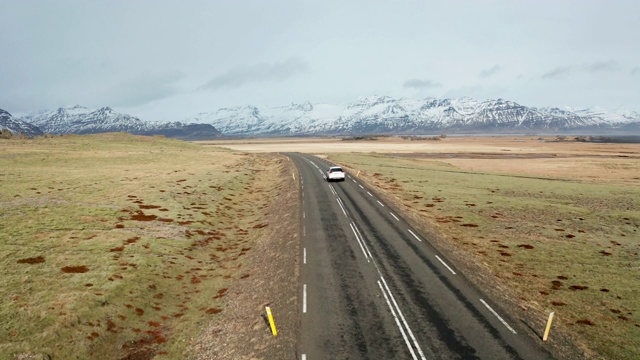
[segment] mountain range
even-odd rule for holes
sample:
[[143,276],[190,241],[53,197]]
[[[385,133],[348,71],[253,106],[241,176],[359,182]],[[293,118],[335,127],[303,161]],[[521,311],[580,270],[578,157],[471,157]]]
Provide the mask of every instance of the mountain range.
[[571,109],[527,107],[504,99],[490,100],[481,102],[470,98],[440,99],[429,98],[420,100],[396,99],[386,96],[361,97],[353,102],[337,105],[303,103],[280,107],[266,107],[246,106],[220,109],[214,112],[199,114],[187,121],[211,124],[227,136],[273,136],[328,135],[395,134],[427,134],[450,133],[473,134],[578,133],[587,134],[640,133],[640,113],[629,111],[608,112],[602,109]]
[[130,115],[117,113],[109,107],[105,107],[95,110],[80,106],[61,108],[56,110],[34,113],[23,116],[20,120],[35,126],[45,133],[56,134],[88,134],[110,132],[126,132],[138,135],[163,135],[169,137],[188,140],[210,139],[223,136],[210,124],[199,124],[176,122],[149,122]]
[[221,108],[214,112],[200,113],[181,122],[149,122],[130,115],[118,113],[108,107],[93,110],[80,106],[69,107],[25,115],[19,118],[12,117],[8,112],[0,110],[0,129],[5,128],[13,132],[22,132],[30,136],[46,133],[55,134],[87,134],[105,132],[126,132],[142,135],[160,135],[189,140],[208,139],[220,137],[275,136],[346,135],[381,134],[397,135],[452,134],[571,134],[592,135],[617,134],[640,134],[640,113],[623,110],[612,112],[601,109],[542,108],[528,107],[505,99],[478,101],[470,98],[442,99],[429,98],[420,100],[396,99],[386,96],[363,97],[351,102],[337,105],[304,103],[278,107],[248,106]]

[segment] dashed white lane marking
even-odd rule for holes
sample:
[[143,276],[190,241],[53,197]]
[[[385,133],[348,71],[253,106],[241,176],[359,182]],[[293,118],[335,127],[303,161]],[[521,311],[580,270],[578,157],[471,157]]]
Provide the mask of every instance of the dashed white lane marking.
[[395,218],[396,221],[399,221],[399,219],[394,213],[390,212],[390,213],[393,218]]
[[303,236],[306,236],[306,226],[303,226]]
[[306,248],[303,248],[303,264],[306,264],[307,262],[307,255]]
[[357,184],[357,183],[353,178],[352,180],[353,182]]
[[455,271],[447,264],[437,255],[435,255],[435,257],[454,275],[456,275]]
[[307,212],[303,211],[303,218],[306,218],[306,213]]
[[373,197],[373,196],[368,190],[367,193],[368,195]]
[[307,311],[307,285],[305,284],[303,284],[303,313],[306,313]]
[[408,230],[417,240],[421,242],[422,241],[414,232],[409,229]]
[[301,356],[301,360],[306,360],[307,358],[306,359],[306,354],[302,354]]
[[362,189],[363,189],[365,188],[361,185],[357,185]]
[[493,309],[482,299],[480,299],[480,303],[481,301],[485,307],[501,322],[508,328],[513,334],[517,334],[515,330],[501,317],[497,314],[497,312]]
[[383,208],[384,206],[385,205],[378,200],[378,202],[377,200],[378,204],[382,206]]

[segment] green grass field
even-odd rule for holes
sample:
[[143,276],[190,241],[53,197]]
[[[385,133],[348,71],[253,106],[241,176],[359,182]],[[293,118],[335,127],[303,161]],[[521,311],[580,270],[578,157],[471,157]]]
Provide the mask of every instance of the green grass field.
[[55,359],[119,359],[182,358],[191,340],[224,309],[224,298],[231,280],[251,275],[243,271],[243,259],[265,227],[264,212],[275,195],[272,175],[282,164],[282,158],[236,153],[158,137],[139,137],[122,134],[105,134],[88,136],[66,136],[32,140],[0,140],[0,265],[2,269],[0,313],[0,358],[7,359],[45,354]]
[[415,219],[442,234],[449,246],[459,252],[461,261],[473,262],[493,275],[499,285],[513,294],[521,307],[534,309],[543,315],[551,311],[556,313],[555,331],[561,331],[577,338],[579,342],[608,359],[637,359],[640,349],[640,186],[578,181],[566,178],[549,178],[485,172],[464,171],[444,162],[420,159],[367,154],[338,154],[330,156],[331,160],[361,172],[360,179],[373,185],[400,209],[414,215]]

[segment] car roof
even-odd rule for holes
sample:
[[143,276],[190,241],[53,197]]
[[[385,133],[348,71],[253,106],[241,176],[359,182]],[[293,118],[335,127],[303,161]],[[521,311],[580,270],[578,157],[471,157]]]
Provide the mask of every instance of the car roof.
[[328,169],[332,170],[330,169],[341,169],[339,170],[343,169],[339,166],[332,166]]

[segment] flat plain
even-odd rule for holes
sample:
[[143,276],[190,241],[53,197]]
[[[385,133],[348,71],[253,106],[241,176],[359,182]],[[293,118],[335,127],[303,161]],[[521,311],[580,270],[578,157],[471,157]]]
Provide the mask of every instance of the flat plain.
[[[87,136],[62,136],[29,140],[0,141],[0,265],[3,275],[0,279],[0,359],[135,359],[212,357],[210,347],[228,342],[205,330],[229,313],[229,299],[240,295],[236,284],[259,278],[248,260],[272,230],[269,206],[283,189],[282,173],[288,165],[284,157],[250,154],[205,147],[161,137],[142,137],[123,134],[103,134]],[[263,309],[257,306],[242,309],[252,320],[259,319]],[[253,301],[264,302],[269,290]],[[273,184],[272,178],[282,178],[280,184]]]
[[559,141],[554,137],[448,137],[437,140],[413,141],[394,137],[354,141],[335,139],[249,139],[213,143],[235,150],[258,152],[297,151],[324,157],[347,168],[351,175],[368,184],[383,198],[431,238],[479,286],[500,302],[541,336],[549,313],[554,311],[555,319],[549,343],[557,345],[560,356],[586,358],[629,359],[640,353],[640,220],[640,144],[591,143],[576,141]]
[[[456,137],[417,141],[398,138],[352,141],[328,138],[223,140],[188,143],[157,137],[106,134],[0,141],[0,260],[2,269],[0,315],[0,357],[12,359],[104,357],[110,359],[190,358],[197,359],[243,359],[286,358],[295,352],[297,224],[297,187],[291,176],[292,163],[276,153],[290,151],[314,154],[343,165],[435,243],[475,283],[541,335],[549,311],[556,313],[549,344],[557,347],[558,358],[628,359],[640,353],[640,157],[640,144],[589,143],[533,137]],[[282,333],[274,339],[263,319],[264,305],[274,308]]]

